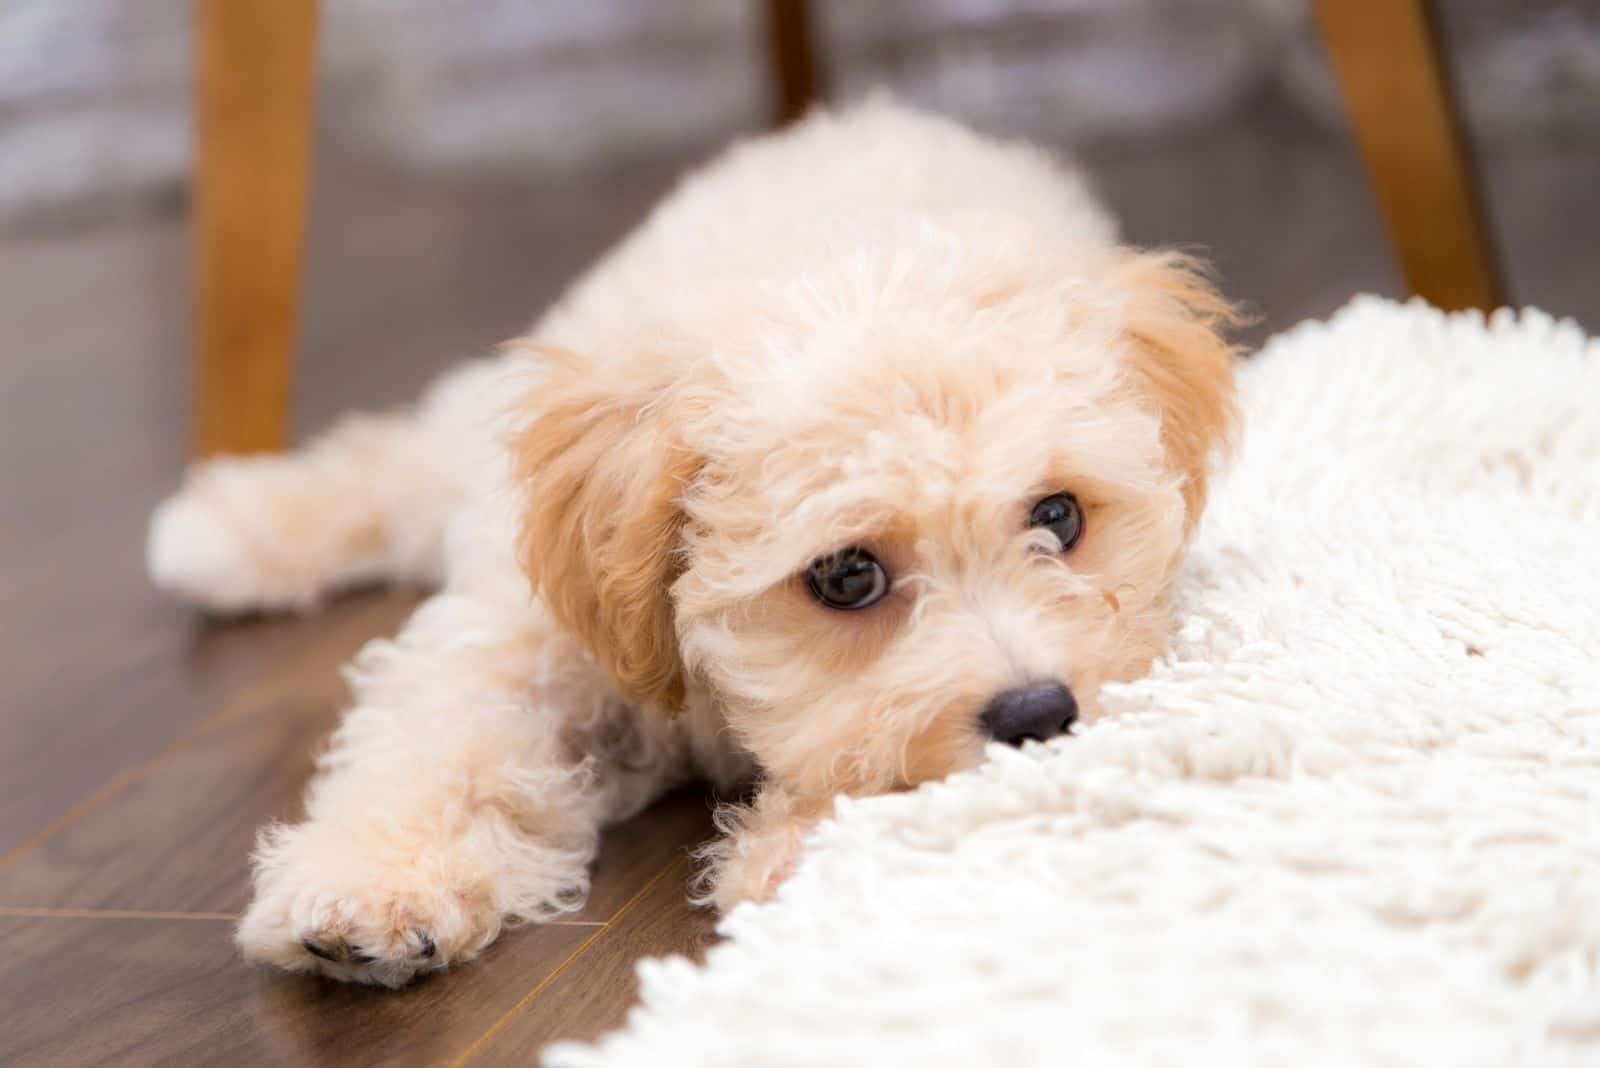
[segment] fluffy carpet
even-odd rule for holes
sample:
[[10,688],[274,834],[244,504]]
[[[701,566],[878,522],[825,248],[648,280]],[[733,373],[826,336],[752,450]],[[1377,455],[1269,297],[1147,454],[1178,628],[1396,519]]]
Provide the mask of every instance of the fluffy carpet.
[[1049,746],[999,750],[984,768],[914,793],[843,804],[775,903],[733,912],[703,967],[672,959],[642,965],[642,1002],[623,1029],[593,1046],[553,1046],[545,1061],[556,1066],[769,1065],[1486,1065],[1600,1063],[1600,344],[1536,311],[1458,316],[1361,297],[1328,323],[1309,323],[1275,339],[1242,373],[1248,437],[1208,516],[1182,590],[1182,635],[1149,678],[1108,694],[1109,717]]

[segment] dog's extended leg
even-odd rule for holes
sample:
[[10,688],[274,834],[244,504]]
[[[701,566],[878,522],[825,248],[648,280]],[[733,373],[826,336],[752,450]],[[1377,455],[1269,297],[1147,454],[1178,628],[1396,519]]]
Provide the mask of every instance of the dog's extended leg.
[[395,581],[435,588],[443,580],[444,534],[450,517],[462,502],[473,451],[488,440],[498,363],[487,361],[463,366],[440,380],[414,409],[383,415],[352,415],[304,448],[286,454],[219,458],[197,464],[187,473],[182,489],[158,508],[152,519],[147,547],[148,568],[156,584],[174,595],[216,612],[305,609],[337,589],[374,581]]
[[613,698],[592,665],[532,607],[512,608],[459,593],[444,593],[425,603],[397,639],[369,645],[352,671],[356,703],[335,735],[308,794],[306,822],[264,830],[255,859],[255,897],[237,932],[246,957],[297,971],[316,971],[341,979],[398,986],[416,974],[473,958],[509,921],[550,919],[581,906],[601,824],[637,809],[691,774],[688,746],[677,723],[640,714]]
[[725,805],[717,811],[716,822],[723,836],[701,848],[699,856],[705,863],[698,878],[697,903],[711,905],[724,913],[743,902],[764,902],[772,897],[798,866],[805,837],[834,810],[831,799],[806,804],[775,784],[767,783],[749,805]]

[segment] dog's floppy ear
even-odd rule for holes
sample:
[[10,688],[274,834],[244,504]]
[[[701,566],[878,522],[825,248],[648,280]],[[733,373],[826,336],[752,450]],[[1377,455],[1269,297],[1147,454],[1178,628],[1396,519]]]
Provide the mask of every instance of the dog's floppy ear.
[[1226,341],[1222,331],[1241,322],[1241,315],[1222,297],[1198,263],[1189,257],[1169,252],[1131,252],[1121,265],[1119,277],[1128,299],[1125,329],[1130,340],[1126,365],[1133,387],[1160,411],[1162,442],[1170,468],[1184,476],[1185,532],[1192,535],[1204,510],[1211,459],[1231,446],[1238,421],[1234,382],[1235,348]]
[[675,437],[659,391],[628,377],[637,364],[607,372],[571,352],[528,345],[523,349],[536,360],[536,378],[511,429],[513,473],[522,499],[518,544],[519,562],[559,623],[587,647],[624,696],[675,714],[682,706],[685,688],[669,591],[681,568],[679,549],[683,517],[678,500],[699,464]]

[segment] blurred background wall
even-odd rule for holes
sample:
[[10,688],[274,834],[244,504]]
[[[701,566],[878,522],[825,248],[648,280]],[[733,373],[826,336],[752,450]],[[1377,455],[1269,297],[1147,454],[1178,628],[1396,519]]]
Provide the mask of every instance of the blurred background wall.
[[[424,172],[590,173],[663,155],[686,156],[762,121],[767,109],[756,3],[734,0],[324,0],[319,127],[334,151],[381,166]],[[1312,124],[1337,126],[1338,103],[1301,0],[818,0],[819,35],[837,99],[880,85],[985,126],[1068,144],[1136,143],[1217,120],[1270,96]],[[170,197],[183,183],[188,161],[190,0],[7,0],[0,4],[0,225],[66,218],[120,203]],[[1478,151],[1514,151],[1526,139],[1600,139],[1600,0],[1447,0],[1442,9]]]
[[[303,435],[345,410],[403,403],[443,367],[516,334],[718,143],[769,126],[772,105],[758,0],[322,0],[317,146],[299,333],[295,420]],[[888,85],[910,100],[1074,152],[1132,243],[1195,248],[1216,263],[1226,291],[1257,315],[1247,346],[1306,317],[1327,316],[1357,293],[1406,294],[1377,206],[1349,138],[1305,0],[811,0],[833,101]],[[42,463],[66,447],[54,424],[94,398],[140,448],[149,478],[176,472],[186,434],[192,286],[188,186],[192,0],[0,0],[0,417],[0,454]],[[1600,0],[1438,0],[1512,300],[1600,326]]]

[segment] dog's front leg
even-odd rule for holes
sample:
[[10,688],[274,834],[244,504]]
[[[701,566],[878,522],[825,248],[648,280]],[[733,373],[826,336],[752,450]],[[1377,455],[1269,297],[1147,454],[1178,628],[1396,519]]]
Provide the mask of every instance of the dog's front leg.
[[798,866],[805,838],[818,823],[832,813],[832,800],[807,803],[781,787],[770,783],[763,785],[753,803],[747,806],[729,805],[718,811],[717,823],[726,835],[703,851],[709,863],[701,877],[703,889],[697,900],[725,912],[744,902],[763,902],[771,898]]
[[[601,824],[618,806],[642,804],[637,770],[623,795],[606,779],[606,763],[575,748],[573,726],[592,722],[600,709],[632,714],[609,698],[593,669],[536,611],[514,612],[457,594],[442,594],[425,603],[394,642],[375,642],[362,653],[352,674],[356,701],[334,738],[308,793],[305,822],[265,829],[255,859],[255,898],[239,926],[238,941],[247,958],[298,971],[317,971],[335,978],[397,986],[419,973],[474,958],[507,921],[549,919],[581,906]],[[662,787],[682,777],[682,760],[667,737],[640,741]]]

